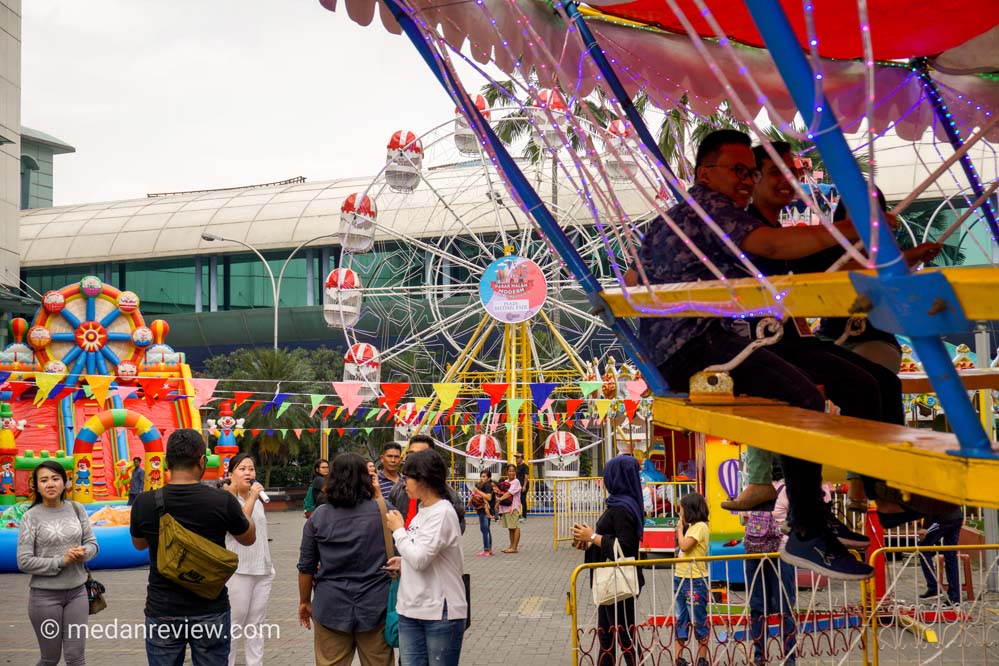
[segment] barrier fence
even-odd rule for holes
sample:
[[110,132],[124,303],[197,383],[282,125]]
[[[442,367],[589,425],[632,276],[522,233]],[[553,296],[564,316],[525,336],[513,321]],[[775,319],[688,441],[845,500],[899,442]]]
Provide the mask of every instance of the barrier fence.
[[[871,564],[886,567],[887,592],[879,599],[874,585],[831,581],[780,562],[776,554],[749,554],[700,558],[701,563],[724,562],[725,580],[710,580],[706,609],[707,639],[704,643],[710,666],[745,666],[761,664],[899,665],[904,664],[999,664],[999,593],[986,589],[988,577],[996,572],[998,545],[881,548],[871,553]],[[590,594],[590,571],[617,565],[609,563],[579,565],[571,575],[568,601],[572,635],[572,661],[573,665],[646,664],[672,666],[681,658],[695,666],[698,646],[692,629],[685,645],[677,644],[678,580],[672,574],[677,558],[623,562],[622,567],[640,567],[646,583],[634,603],[633,616],[624,604],[596,607]],[[962,600],[956,606],[947,602],[946,577],[937,571],[936,554],[957,553],[960,567]],[[928,599],[919,599],[927,587],[919,562],[922,557],[932,562],[929,574],[942,594]],[[730,580],[735,570],[745,574],[744,583]]]

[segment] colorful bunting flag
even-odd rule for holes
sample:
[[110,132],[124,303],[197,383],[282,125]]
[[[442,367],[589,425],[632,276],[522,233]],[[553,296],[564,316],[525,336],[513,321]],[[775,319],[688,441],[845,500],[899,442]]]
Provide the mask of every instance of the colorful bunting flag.
[[362,382],[351,381],[349,382],[332,382],[333,387],[337,395],[341,400],[346,408],[349,415],[353,415],[354,411],[362,404],[363,398],[360,394],[361,390],[364,386]]
[[645,391],[648,389],[647,383],[642,379],[641,379],[624,382],[626,388],[630,399],[636,401],[640,399]]
[[462,384],[458,383],[433,383],[433,388],[440,401],[440,410],[445,411],[451,409],[454,405]]
[[398,402],[406,392],[411,384],[407,383],[382,383],[381,386],[383,396],[379,398],[379,404],[388,407],[390,411],[394,413]]
[[604,382],[600,381],[579,381],[579,387],[581,392],[584,397],[588,396],[601,388]]
[[491,401],[490,406],[493,407],[499,404],[507,392],[509,385],[508,383],[484,383],[479,386],[483,391],[489,395]]
[[577,410],[585,401],[581,399],[566,399],[566,408],[565,419],[570,419]]
[[529,384],[533,402],[538,411],[542,410],[558,384],[554,383],[531,383]]
[[311,408],[309,416],[312,417],[322,403],[326,396],[322,394],[310,394],[310,400]]
[[188,380],[191,384],[194,390],[193,402],[195,410],[200,408],[212,400],[214,392],[219,381],[218,379],[197,378]]
[[65,373],[36,373],[35,378],[35,382],[38,388],[34,401],[34,406],[40,406],[47,398],[52,391],[65,377]]
[[254,392],[250,391],[234,391],[234,407],[237,408],[244,403],[248,399],[253,396]]
[[288,409],[289,409],[292,403],[286,402],[282,402],[278,408],[275,418],[280,419],[283,413]]

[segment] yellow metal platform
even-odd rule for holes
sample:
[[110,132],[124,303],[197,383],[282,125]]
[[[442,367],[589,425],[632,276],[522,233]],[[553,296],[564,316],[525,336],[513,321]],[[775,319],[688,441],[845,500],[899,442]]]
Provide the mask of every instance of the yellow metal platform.
[[959,448],[958,440],[953,435],[810,411],[759,398],[740,398],[726,404],[694,404],[685,399],[656,397],[653,406],[653,420],[657,425],[703,433],[784,454],[788,454],[882,479],[899,489],[969,505],[999,508],[999,460],[968,459],[945,453]]
[[[959,375],[966,389],[973,390],[999,389],[999,368],[992,368],[988,369],[972,369],[959,371]],[[924,373],[903,373],[899,375],[902,384],[902,393],[932,393],[934,390],[928,376]]]
[[[780,276],[768,278],[779,291],[786,293],[782,301],[786,310],[794,316],[810,317],[847,316],[857,296],[847,272],[834,272]],[[709,304],[709,308],[688,310],[672,316],[682,317],[701,316],[720,316],[710,310],[710,306],[732,306],[732,294],[723,282],[717,281],[703,281],[695,283],[680,283],[629,288],[629,296],[640,307],[669,307],[691,302]],[[996,286],[999,282],[999,268],[946,268],[926,270],[942,272],[951,284],[969,320],[999,320],[999,300],[996,296]],[[735,291],[739,305],[747,311],[775,307],[776,300],[753,278],[730,280],[727,285]],[[639,312],[625,297],[621,289],[609,289],[602,294],[616,317],[638,317],[659,316]],[[874,275],[874,271],[861,271],[865,274]]]

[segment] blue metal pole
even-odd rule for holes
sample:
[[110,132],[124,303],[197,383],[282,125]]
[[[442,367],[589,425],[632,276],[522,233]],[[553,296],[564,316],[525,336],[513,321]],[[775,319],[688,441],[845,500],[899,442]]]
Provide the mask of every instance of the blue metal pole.
[[567,13],[574,23],[587,51],[601,72],[605,80],[643,143],[658,161],[663,169],[672,179],[667,178],[667,186],[678,202],[687,198],[673,183],[676,178],[660,148],[621,82],[583,18],[576,3],[571,1],[563,4]]
[[521,199],[525,208],[533,217],[583,289],[594,311],[612,331],[641,372],[649,387],[656,395],[664,395],[669,392],[669,387],[630,325],[623,320],[614,317],[601,295],[602,288],[597,280],[544,203],[477,108],[465,95],[459,94],[463,87],[450,71],[437,62],[428,44],[408,12],[395,0],[383,0],[430,69],[464,114],[474,121],[471,125],[481,140],[488,142],[495,152],[499,168],[504,172]]
[[[798,43],[794,32],[778,0],[746,0],[747,7],[807,126],[812,127],[818,113],[818,125],[812,137],[853,218],[858,221],[857,230],[865,244],[870,247],[870,229],[862,222],[870,219],[871,203],[863,177],[823,94],[816,97],[814,74]],[[993,457],[990,441],[985,432],[940,337],[910,336],[914,347],[947,415],[951,427],[961,444],[959,455],[971,457]],[[878,229],[879,260],[878,275],[881,280],[908,276],[908,269],[882,214],[878,211],[881,222]]]
[[[936,114],[953,149],[958,150],[964,145],[964,141],[961,137],[954,120],[935,82],[930,75],[926,58],[920,58],[913,61],[913,66]],[[982,196],[985,190],[975,167],[969,155],[965,153],[959,161],[976,199]],[[999,243],[999,226],[991,197],[983,202],[981,209],[991,231],[993,245]]]

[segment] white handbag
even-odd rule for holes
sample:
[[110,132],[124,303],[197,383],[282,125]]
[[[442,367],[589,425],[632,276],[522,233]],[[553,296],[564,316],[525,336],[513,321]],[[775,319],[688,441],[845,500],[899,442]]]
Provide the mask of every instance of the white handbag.
[[618,540],[615,540],[614,549],[615,562],[619,565],[612,567],[601,567],[593,570],[592,595],[594,604],[599,606],[613,604],[620,601],[637,596],[639,589],[637,566],[619,566],[623,562],[635,562],[635,557],[625,557]]

